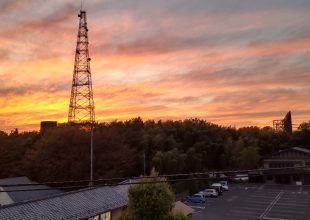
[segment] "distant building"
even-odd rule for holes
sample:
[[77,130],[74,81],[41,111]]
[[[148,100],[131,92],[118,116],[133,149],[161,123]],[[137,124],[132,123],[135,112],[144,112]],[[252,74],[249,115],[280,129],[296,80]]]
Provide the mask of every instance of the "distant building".
[[[299,167],[310,166],[310,150],[304,148],[296,147],[292,147],[294,148],[285,149],[267,156],[263,160],[263,169],[276,168],[295,167]],[[299,168],[283,171],[272,170],[263,172],[268,175],[264,177],[265,182],[271,182],[288,184],[292,183],[301,182],[304,184],[310,184],[310,168]],[[277,173],[281,172],[281,174]]]
[[52,128],[58,127],[57,126],[57,121],[41,121],[40,128],[40,133],[44,133],[48,130]]
[[[0,206],[3,206],[21,202],[40,198],[61,193],[61,191],[54,189],[50,188],[49,186],[43,185],[35,185],[27,186],[27,184],[38,184],[37,182],[33,182],[28,178],[24,176],[25,177],[16,177],[12,178],[0,179]],[[9,185],[23,185],[21,186],[7,186]],[[34,189],[43,189],[36,191],[31,191]],[[15,190],[21,190],[19,191],[12,192]]]

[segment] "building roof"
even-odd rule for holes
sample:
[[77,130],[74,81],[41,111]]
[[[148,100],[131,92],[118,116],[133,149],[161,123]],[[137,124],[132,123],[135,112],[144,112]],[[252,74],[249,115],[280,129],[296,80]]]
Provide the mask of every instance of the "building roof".
[[175,204],[173,210],[174,213],[178,213],[179,212],[185,215],[186,216],[187,216],[191,215],[194,211],[194,209],[179,201],[175,202]]
[[118,193],[122,195],[126,198],[128,199],[128,195],[130,186],[136,183],[138,183],[138,180],[134,179],[130,179],[126,180],[122,182],[118,185],[114,186],[113,189]]
[[284,152],[293,150],[301,152],[308,154],[310,154],[310,150],[305,148],[297,147],[291,147],[293,148],[289,148],[282,150],[278,150],[280,151],[272,153],[268,155],[266,155],[262,158],[264,159],[268,159],[275,155],[276,155],[280,154]]
[[112,210],[126,206],[128,201],[125,197],[118,193],[111,187],[101,187],[99,188],[89,188],[72,192],[52,196],[47,198],[35,200],[7,206],[0,209],[0,219],[30,220],[35,219],[47,219],[51,220],[68,219],[81,219],[90,217],[107,211]]
[[290,148],[292,149],[306,153],[310,154],[310,150],[308,149],[297,147],[292,147],[294,148]]
[[[26,191],[12,192],[7,192],[7,193],[14,203],[23,201],[36,199],[40,198],[61,193],[61,191],[57,190],[45,185],[20,186],[10,186],[12,187],[6,186],[2,186],[3,185],[11,185],[32,184],[39,184],[36,182],[31,181],[28,177],[22,176],[24,177],[16,177],[10,178],[0,179],[0,186],[4,191],[17,190],[24,190]],[[33,189],[43,189],[39,191],[33,191]]]

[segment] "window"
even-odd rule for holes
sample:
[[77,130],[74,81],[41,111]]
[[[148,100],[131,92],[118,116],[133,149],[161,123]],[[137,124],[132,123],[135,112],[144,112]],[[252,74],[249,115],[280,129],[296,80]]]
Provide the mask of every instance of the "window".
[[99,220],[99,215],[96,216],[88,218],[88,220]]
[[111,212],[108,212],[98,215],[88,218],[88,220],[111,220]]
[[108,213],[104,213],[100,215],[100,220],[111,220],[111,212],[106,212]]

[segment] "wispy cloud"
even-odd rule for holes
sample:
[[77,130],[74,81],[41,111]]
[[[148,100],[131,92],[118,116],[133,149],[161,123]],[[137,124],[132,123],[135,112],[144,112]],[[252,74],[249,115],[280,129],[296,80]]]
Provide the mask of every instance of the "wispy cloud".
[[[310,13],[310,0],[217,0],[182,0],[158,1],[126,0],[120,1],[108,0],[102,1],[90,0],[85,3],[88,17],[91,63],[95,96],[96,114],[98,120],[126,119],[138,116],[148,119],[182,119],[188,117],[199,117],[224,125],[244,126],[249,125],[270,126],[273,118],[280,118],[287,111],[292,109],[295,123],[310,119],[310,105],[308,99],[310,88]],[[0,76],[1,80],[0,95],[0,129],[9,130],[15,127],[26,129],[36,129],[41,120],[51,120],[66,121],[71,84],[78,19],[79,1],[71,0],[66,1],[58,0],[53,1],[35,0],[20,1],[14,0],[5,0],[0,3],[2,10],[0,17]]]

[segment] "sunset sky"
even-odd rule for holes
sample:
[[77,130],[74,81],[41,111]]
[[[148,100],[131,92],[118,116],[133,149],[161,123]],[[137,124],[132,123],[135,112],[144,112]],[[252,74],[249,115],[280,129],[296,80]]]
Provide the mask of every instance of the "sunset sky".
[[[176,120],[196,117],[225,126],[272,126],[272,119],[283,119],[286,112],[291,110],[293,115],[293,123],[297,124],[310,119],[310,0],[84,0],[84,7],[87,12],[89,32],[91,64],[96,116],[96,121],[124,120],[139,116],[145,119],[165,120],[170,119]],[[76,43],[80,0],[0,0],[0,83],[0,130],[9,131],[16,127],[23,131],[38,129],[40,121],[47,120],[67,121],[68,109]]]

